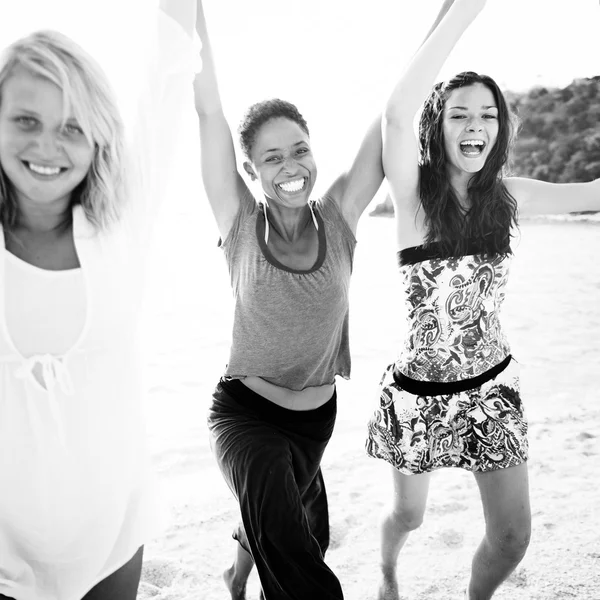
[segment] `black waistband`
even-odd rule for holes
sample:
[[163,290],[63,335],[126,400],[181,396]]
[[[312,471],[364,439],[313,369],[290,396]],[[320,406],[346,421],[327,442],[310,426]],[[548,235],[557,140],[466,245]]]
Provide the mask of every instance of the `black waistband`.
[[324,404],[315,409],[307,410],[293,410],[280,406],[247,387],[240,379],[221,378],[219,384],[224,391],[236,402],[247,408],[251,409],[272,420],[304,422],[320,422],[328,419],[337,412],[337,393],[335,389],[330,399]]
[[463,392],[480,386],[494,378],[507,368],[513,357],[509,354],[506,358],[495,366],[481,374],[475,377],[457,381],[441,382],[437,382],[416,380],[403,374],[395,367],[393,375],[395,382],[404,390],[410,394],[422,396],[432,396],[445,395]]

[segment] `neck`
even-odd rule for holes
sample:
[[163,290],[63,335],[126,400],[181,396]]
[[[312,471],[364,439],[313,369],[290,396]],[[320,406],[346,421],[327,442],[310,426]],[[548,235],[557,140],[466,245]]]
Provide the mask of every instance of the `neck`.
[[461,205],[465,208],[469,208],[468,191],[468,186],[474,174],[462,172],[457,173],[449,172],[450,185],[457,197]]
[[54,202],[46,206],[41,206],[33,204],[29,202],[19,202],[19,212],[16,229],[24,230],[33,233],[49,233],[53,232],[60,233],[70,226],[72,219],[72,213],[69,199]]
[[298,208],[294,208],[284,207],[271,200],[268,205],[267,212],[267,218],[271,226],[284,241],[292,243],[299,239],[310,223],[312,223],[312,215],[308,204]]

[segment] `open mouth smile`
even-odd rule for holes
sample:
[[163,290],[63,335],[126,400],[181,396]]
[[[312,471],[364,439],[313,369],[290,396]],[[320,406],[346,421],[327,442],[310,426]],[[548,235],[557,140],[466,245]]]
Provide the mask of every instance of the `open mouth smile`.
[[474,140],[467,140],[460,142],[459,146],[461,152],[464,156],[471,157],[477,157],[481,155],[486,147],[486,143],[482,140]]
[[30,173],[39,178],[46,179],[53,179],[59,176],[68,170],[68,168],[59,166],[53,167],[42,165],[37,164],[29,161],[21,161]]
[[308,180],[305,176],[300,178],[276,184],[277,188],[287,194],[295,194],[305,190]]

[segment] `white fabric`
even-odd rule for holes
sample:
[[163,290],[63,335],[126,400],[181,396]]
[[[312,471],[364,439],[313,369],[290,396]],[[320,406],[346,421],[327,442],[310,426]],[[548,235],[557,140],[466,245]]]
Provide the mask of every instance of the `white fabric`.
[[[158,532],[161,524],[154,497],[146,452],[138,326],[143,288],[144,257],[149,228],[159,195],[148,191],[165,185],[169,152],[175,133],[172,115],[181,113],[181,104],[191,92],[191,42],[175,22],[164,16],[159,18],[159,41],[168,48],[169,61],[159,63],[163,73],[169,71],[169,77],[142,94],[142,111],[137,128],[136,156],[144,161],[145,184],[137,190],[119,224],[97,234],[79,206],[73,210],[75,247],[80,261],[86,304],[80,335],[60,354],[49,353],[43,347],[26,358],[15,346],[7,328],[5,270],[7,259],[3,233],[0,227],[0,593],[18,600],[80,600],[93,586],[127,562],[141,545]],[[154,82],[159,78],[157,63],[151,66]]]
[[37,354],[61,355],[74,345],[81,334],[85,320],[86,304],[84,284],[81,269],[72,269],[64,271],[51,271],[36,267],[7,252],[5,264],[5,309],[7,328],[7,334],[20,354],[27,357]]

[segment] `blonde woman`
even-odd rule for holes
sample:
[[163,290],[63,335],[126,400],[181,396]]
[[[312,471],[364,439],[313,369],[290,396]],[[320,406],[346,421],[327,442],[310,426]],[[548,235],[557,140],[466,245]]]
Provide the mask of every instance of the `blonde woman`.
[[[0,423],[0,599],[25,600],[134,600],[139,583],[143,544],[155,530],[157,522],[146,461],[137,339],[138,317],[143,284],[141,275],[147,230],[156,204],[148,190],[158,182],[146,176],[145,187],[139,188],[137,161],[128,165],[124,128],[111,88],[102,70],[77,44],[58,32],[41,30],[11,44],[0,57]],[[161,74],[163,87],[144,97],[144,111],[153,123],[151,130],[142,124],[137,128],[145,150],[169,144],[156,121],[166,95],[162,91],[191,83],[190,40],[179,23],[162,13],[157,20],[158,49],[151,71]],[[145,173],[158,172],[145,162]],[[172,129],[172,122],[165,120],[165,131]]]

